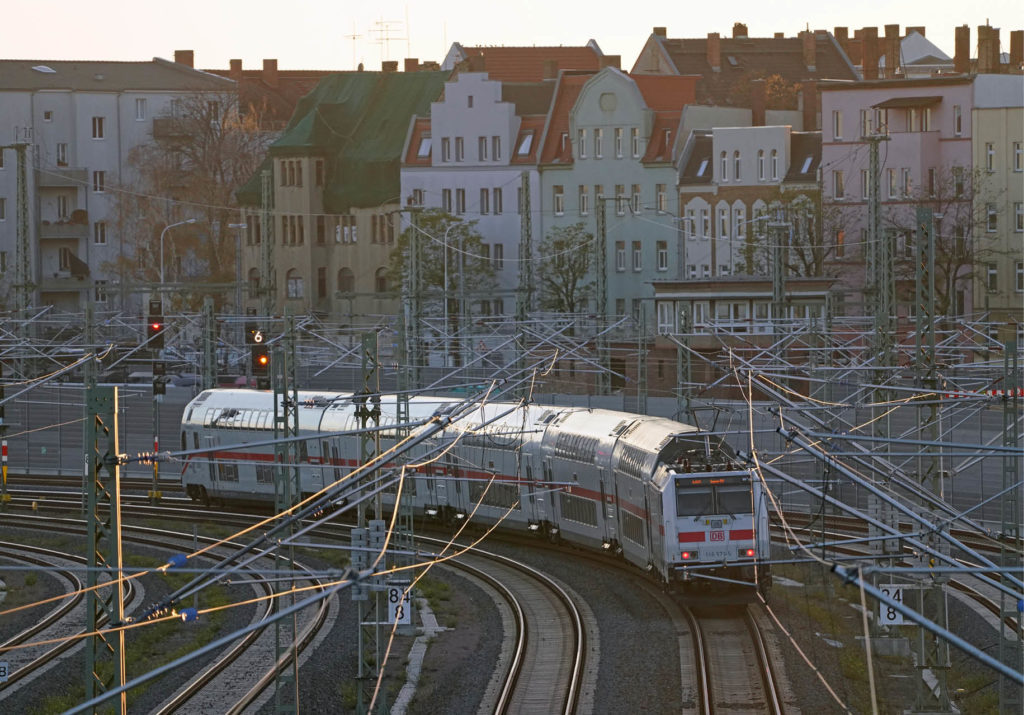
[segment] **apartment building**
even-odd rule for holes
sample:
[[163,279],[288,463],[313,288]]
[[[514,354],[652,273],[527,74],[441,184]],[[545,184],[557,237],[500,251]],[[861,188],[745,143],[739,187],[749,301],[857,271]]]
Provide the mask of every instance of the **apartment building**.
[[[27,192],[32,303],[79,313],[90,297],[99,305],[122,310],[138,310],[144,287],[127,285],[114,266],[117,262],[132,259],[132,247],[114,220],[112,205],[117,190],[133,181],[128,161],[132,149],[153,140],[154,123],[174,110],[175,103],[199,93],[233,92],[235,83],[157,57],[149,62],[79,62],[36,60],[0,60],[0,127],[4,128],[3,144],[28,143]],[[0,289],[9,304],[16,256],[17,173],[15,152],[9,148],[0,152]]]

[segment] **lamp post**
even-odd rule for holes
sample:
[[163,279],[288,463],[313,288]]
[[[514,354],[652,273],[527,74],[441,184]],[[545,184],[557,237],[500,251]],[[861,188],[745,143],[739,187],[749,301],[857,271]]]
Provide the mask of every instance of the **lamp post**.
[[[451,341],[449,321],[448,296],[449,277],[448,268],[448,237],[451,230],[460,224],[452,223],[445,231],[443,238],[443,276],[444,280],[443,293],[444,320],[443,325],[446,332],[445,345],[445,366],[448,367],[449,360],[451,353]],[[462,278],[460,271],[460,281]]]
[[162,292],[164,281],[164,238],[169,229],[177,226],[196,223],[196,218],[190,218],[185,220],[167,225],[162,231],[160,237],[160,273],[159,273],[161,288],[161,292]]

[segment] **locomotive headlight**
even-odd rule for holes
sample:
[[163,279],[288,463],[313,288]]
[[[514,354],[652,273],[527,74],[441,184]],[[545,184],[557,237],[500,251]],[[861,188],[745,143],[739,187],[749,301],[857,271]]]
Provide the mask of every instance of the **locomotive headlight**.
[[751,548],[746,550],[745,555],[748,557],[754,557],[755,553],[754,549]]
[[466,515],[465,513],[460,511],[455,514],[455,518],[456,520],[460,520],[464,519]]
[[438,509],[434,507],[428,507],[424,510],[427,516],[434,517],[438,515]]

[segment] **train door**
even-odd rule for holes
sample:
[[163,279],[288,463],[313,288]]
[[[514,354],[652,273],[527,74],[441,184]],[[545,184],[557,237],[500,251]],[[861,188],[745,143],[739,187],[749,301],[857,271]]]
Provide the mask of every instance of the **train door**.
[[605,540],[610,542],[617,541],[617,534],[616,499],[610,494],[606,493],[604,478],[604,470],[600,468],[597,470],[599,482],[603,516]]
[[319,473],[321,480],[321,488],[329,484],[333,481],[330,465],[331,461],[330,452],[330,446],[328,440],[321,440],[320,445],[320,452],[319,456],[320,468],[315,471]]
[[542,463],[542,475],[543,487],[541,496],[538,499],[538,521],[547,521],[557,524],[559,520],[557,506],[557,499],[553,489],[553,476],[549,460],[543,458]]

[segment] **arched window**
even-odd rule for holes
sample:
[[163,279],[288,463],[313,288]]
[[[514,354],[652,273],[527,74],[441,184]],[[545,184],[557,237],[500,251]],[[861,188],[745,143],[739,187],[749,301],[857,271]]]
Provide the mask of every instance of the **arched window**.
[[774,148],[771,152],[771,178],[775,180],[779,178],[778,173],[778,152]]
[[339,269],[337,276],[337,291],[344,293],[349,293],[354,292],[354,276],[353,271],[349,268],[346,267]]
[[740,151],[736,150],[733,155],[734,171],[734,175],[733,177],[735,181],[739,181],[741,178],[741,158]]
[[388,291],[388,284],[387,269],[383,267],[378,269],[375,274],[375,291],[378,293],[383,293]]
[[758,180],[765,180],[765,160],[764,149],[758,151],[757,158],[757,162]]
[[292,299],[300,299],[304,297],[304,281],[302,276],[297,269],[290,269],[286,275],[286,284],[287,298]]
[[720,161],[721,181],[728,181],[728,164],[727,153],[723,150],[720,154]]

